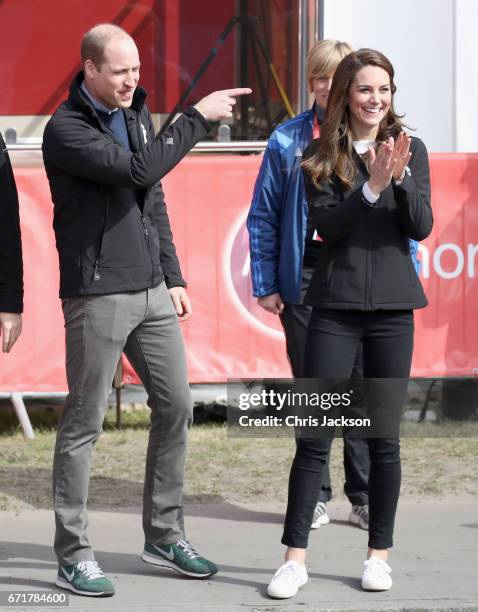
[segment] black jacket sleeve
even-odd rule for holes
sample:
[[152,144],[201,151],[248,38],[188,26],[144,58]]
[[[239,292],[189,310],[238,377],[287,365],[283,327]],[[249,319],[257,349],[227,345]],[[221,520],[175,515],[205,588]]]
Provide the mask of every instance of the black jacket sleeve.
[[159,184],[157,188],[156,197],[155,215],[156,225],[159,237],[160,251],[160,263],[165,279],[166,286],[169,288],[179,286],[186,287],[186,283],[182,276],[179,262],[173,240],[173,236],[161,185]]
[[399,213],[400,222],[405,234],[416,241],[424,240],[430,234],[433,226],[433,216],[431,206],[431,196],[429,164],[427,151],[423,142],[417,138],[412,138],[411,152],[412,156],[409,163],[410,175],[406,174],[402,183],[393,187],[395,200]]
[[18,197],[13,173],[6,146],[0,133],[0,312],[19,313],[23,312],[23,272],[21,238],[20,230]]
[[134,153],[113,142],[94,126],[84,114],[70,111],[65,113],[57,112],[46,126],[43,139],[43,155],[46,164],[83,179],[117,187],[126,187],[141,189],[150,187],[163,178],[210,129],[209,122],[191,106],[162,136],[157,135],[152,141],[146,144],[144,150]]
[[[182,276],[180,265],[173,240],[173,235],[165,201],[164,192],[159,181],[154,188],[154,219],[158,234],[160,251],[160,264],[163,272],[166,285],[169,288],[181,286],[186,288],[186,282]],[[151,138],[155,137],[154,127],[149,110],[145,108],[146,112],[147,128]]]

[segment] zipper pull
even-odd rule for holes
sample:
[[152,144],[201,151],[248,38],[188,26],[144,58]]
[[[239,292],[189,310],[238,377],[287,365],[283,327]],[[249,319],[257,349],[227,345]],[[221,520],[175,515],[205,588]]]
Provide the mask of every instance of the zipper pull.
[[141,218],[143,225],[144,229],[144,233],[147,238],[148,235],[148,229],[147,229],[145,217],[141,214]]
[[97,281],[101,279],[101,276],[99,272],[98,273],[98,268],[99,264],[98,260],[95,260],[94,275],[94,280]]

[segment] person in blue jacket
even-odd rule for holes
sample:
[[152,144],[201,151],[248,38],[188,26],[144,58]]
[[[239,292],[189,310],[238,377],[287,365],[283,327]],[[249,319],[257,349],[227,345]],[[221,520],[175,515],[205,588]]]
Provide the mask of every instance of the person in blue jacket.
[[[279,316],[285,332],[287,353],[294,377],[303,377],[305,339],[311,308],[302,303],[322,249],[322,243],[307,224],[308,208],[300,165],[303,151],[313,139],[319,137],[333,75],[339,63],[352,49],[348,43],[332,40],[322,40],[313,45],[308,54],[308,80],[315,99],[312,108],[279,126],[271,135],[258,176],[247,222],[250,238],[251,270],[253,293],[262,308]],[[345,438],[344,445],[345,492],[352,505],[349,521],[368,530],[368,487],[369,461],[368,448],[365,440]],[[329,522],[326,505],[332,495],[328,465],[323,475],[312,527],[316,528]],[[353,376],[362,377],[361,352],[359,348],[356,359]]]

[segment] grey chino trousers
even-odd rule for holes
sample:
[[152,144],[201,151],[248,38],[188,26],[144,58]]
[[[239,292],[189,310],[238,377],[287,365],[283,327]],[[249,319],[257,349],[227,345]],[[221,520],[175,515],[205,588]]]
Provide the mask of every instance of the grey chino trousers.
[[96,296],[81,296],[63,299],[66,339],[66,368],[69,392],[60,421],[56,441],[53,471],[53,490],[56,525],[55,550],[61,566],[95,558],[87,536],[88,518],[86,507],[90,475],[92,449],[101,432],[109,392],[120,355],[124,351],[146,388],[151,415],[151,425],[147,451],[143,503],[143,525],[146,543],[163,544],[176,542],[184,537],[182,518],[182,499],[188,429],[192,421],[192,405],[188,382],[184,346],[177,315],[164,282],[156,288],[135,292]]

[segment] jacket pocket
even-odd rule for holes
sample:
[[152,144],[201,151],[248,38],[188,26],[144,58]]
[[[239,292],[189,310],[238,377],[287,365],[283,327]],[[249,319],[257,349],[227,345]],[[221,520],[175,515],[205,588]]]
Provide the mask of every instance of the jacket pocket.
[[103,247],[104,239],[108,221],[109,209],[109,199],[107,196],[105,207],[105,211],[96,250],[91,280],[91,285],[96,281],[101,280],[101,274],[99,269],[101,256]]
[[148,266],[149,261],[147,228],[143,225],[140,211],[135,201],[126,194],[123,200],[117,198],[112,200],[113,204],[109,208],[104,229],[103,228],[101,246],[98,241],[98,255],[96,259],[100,276],[106,270]]
[[331,283],[334,269],[335,261],[334,253],[333,248],[330,244],[325,245],[320,257],[318,266],[319,266],[320,283],[322,287],[329,287]]
[[152,263],[155,265],[158,265],[160,261],[160,243],[157,229],[155,225],[151,221],[148,217],[145,217],[150,237],[149,244]]

